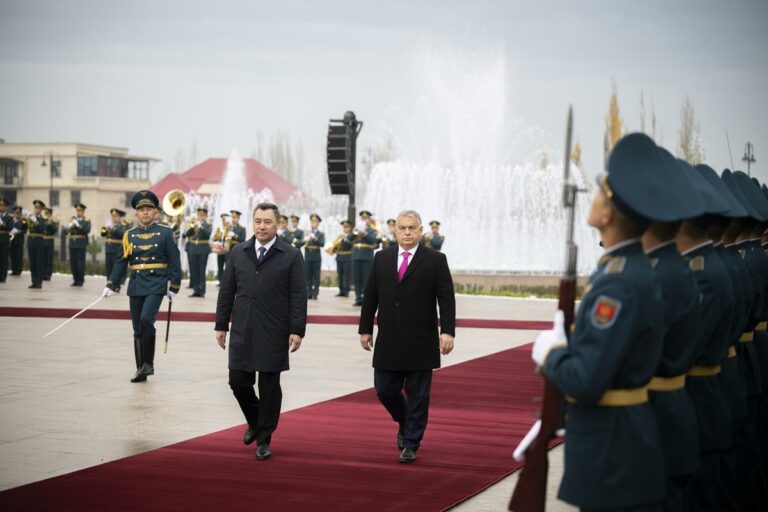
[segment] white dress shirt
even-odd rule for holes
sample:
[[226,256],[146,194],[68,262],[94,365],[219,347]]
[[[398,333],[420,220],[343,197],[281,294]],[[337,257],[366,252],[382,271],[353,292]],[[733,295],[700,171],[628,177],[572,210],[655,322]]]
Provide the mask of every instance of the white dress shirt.
[[265,244],[261,244],[257,239],[254,245],[254,250],[256,251],[257,259],[259,258],[259,254],[258,250],[260,246],[265,248],[264,256],[266,256],[268,252],[274,244],[276,241],[277,237],[275,235],[270,241]]
[[417,245],[407,251],[398,245],[398,255],[397,262],[396,271],[399,271],[401,265],[403,260],[403,253],[407,252],[411,253],[408,259],[408,266],[413,260],[413,258],[418,247]]

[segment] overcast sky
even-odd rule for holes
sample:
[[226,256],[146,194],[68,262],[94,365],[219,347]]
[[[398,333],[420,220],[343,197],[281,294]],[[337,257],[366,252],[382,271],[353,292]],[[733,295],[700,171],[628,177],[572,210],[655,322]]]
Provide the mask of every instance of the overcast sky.
[[[649,110],[652,97],[663,144],[675,151],[682,99],[688,94],[695,107],[708,163],[718,170],[730,165],[725,133],[727,128],[738,169],[747,139],[755,144],[756,176],[768,180],[768,2],[761,0],[730,2],[708,0],[621,2],[614,1],[375,1],[164,1],[0,0],[0,137],[10,142],[75,141],[130,147],[131,153],[162,158],[171,169],[176,151],[196,140],[200,157],[227,156],[234,147],[247,156],[256,146],[256,134],[283,130],[302,140],[310,162],[322,162],[327,120],[352,108],[365,123],[363,144],[372,144],[389,132],[403,147],[406,158],[420,146],[441,145],[437,158],[449,159],[445,148],[474,133],[470,128],[445,131],[445,123],[482,124],[496,112],[503,123],[496,145],[513,147],[525,136],[524,151],[540,148],[561,151],[566,109],[571,103],[575,111],[575,135],[583,147],[583,163],[589,173],[602,168],[602,135],[612,82],[617,86],[622,114],[629,129],[639,129],[639,97],[643,90]],[[470,109],[458,117],[435,110]],[[435,92],[443,90],[454,99],[434,99]],[[521,158],[502,152],[501,158]]]

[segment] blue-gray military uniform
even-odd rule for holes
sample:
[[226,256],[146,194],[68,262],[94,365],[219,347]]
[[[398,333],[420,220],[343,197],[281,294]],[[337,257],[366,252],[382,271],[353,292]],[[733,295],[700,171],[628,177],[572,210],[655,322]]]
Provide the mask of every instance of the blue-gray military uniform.
[[[426,246],[438,251],[441,251],[442,246],[446,237],[438,233],[437,235],[433,234],[431,231],[422,237],[422,241]],[[435,220],[434,220],[429,223],[430,228],[434,226],[440,226],[440,222]]]
[[[299,249],[303,247],[306,243],[305,234],[303,230],[298,227],[292,231],[290,231],[291,235],[291,243],[294,247]],[[299,217],[295,215],[291,215],[289,220],[299,222]]]
[[[661,290],[657,284],[654,270],[644,254],[640,239],[629,239],[608,248],[591,278],[578,310],[568,347],[555,347],[547,354],[543,366],[548,377],[566,396],[567,405],[566,420],[565,471],[559,493],[561,499],[584,509],[636,510],[660,510],[665,493],[664,455],[656,415],[648,400],[649,386],[657,374],[663,349],[665,317]],[[667,176],[656,146],[650,138],[641,134],[630,134],[619,141],[611,153],[607,174],[599,178],[600,187],[615,209],[638,222],[672,221],[677,213],[676,197],[666,182]]]
[[12,239],[10,241],[10,246],[9,250],[11,275],[17,277],[21,275],[23,269],[24,251],[24,242],[28,227],[27,219],[21,217],[22,210],[22,206],[13,206],[12,213],[18,214],[19,218],[12,217],[11,226]]
[[[10,233],[13,227],[13,218],[8,212],[0,213],[0,283],[5,282],[7,277],[10,248]],[[8,204],[4,198],[0,198],[0,205],[7,208]]]
[[[111,275],[112,271],[116,262],[122,253],[122,244],[124,233],[128,229],[128,225],[122,220],[120,222],[107,226],[102,227],[100,234],[105,240],[105,274],[108,279]],[[125,212],[116,208],[112,208],[109,213],[125,216]],[[119,284],[118,288],[124,284],[124,279]]]
[[[148,375],[154,375],[154,358],[156,337],[155,320],[163,298],[169,290],[174,293],[178,293],[181,281],[180,254],[173,236],[173,229],[166,225],[154,222],[145,228],[139,224],[125,232],[123,238],[123,251],[115,264],[106,286],[116,292],[125,273],[129,273],[130,277],[127,293],[129,297],[133,331],[135,361],[137,370],[132,382],[145,381]],[[136,209],[149,206],[158,207],[158,197],[150,191],[144,190],[135,194],[132,200],[132,206]]]
[[[336,296],[344,297],[348,297],[350,290],[351,264],[351,258],[353,243],[342,233],[334,244],[333,249],[336,258],[337,276],[339,292]],[[347,225],[352,226],[352,221],[343,221],[339,224],[343,226]]]
[[42,201],[36,200],[32,203],[37,207],[41,208],[41,214],[28,218],[27,231],[28,232],[27,241],[28,256],[32,283],[28,288],[38,289],[42,288],[42,280],[45,270],[45,262],[43,248],[43,240],[46,230],[46,222],[42,215],[42,210],[45,206]]
[[[72,286],[83,286],[84,282],[85,270],[86,251],[89,243],[88,237],[91,230],[91,222],[90,218],[84,216],[81,220],[74,216],[69,225],[65,227],[65,231],[69,236],[69,248],[70,266],[73,277],[73,281]],[[81,203],[77,203],[75,209],[85,211],[86,206]]]
[[52,277],[55,240],[59,230],[59,224],[52,216],[52,209],[46,208],[45,210],[48,214],[48,218],[46,221],[46,229],[43,238],[42,250],[45,262],[43,277],[43,281],[50,281]]
[[[304,256],[306,272],[307,294],[307,299],[318,299],[321,269],[322,254],[321,252],[325,243],[325,234],[318,230],[310,232],[305,241],[305,251]],[[320,222],[323,220],[316,214],[311,214],[310,219]]]
[[[355,233],[353,230],[347,237],[347,241],[352,242],[352,252],[351,257],[355,291],[355,306],[362,306],[363,296],[369,274],[372,266],[374,250],[378,248],[378,237],[376,233],[370,226],[366,226],[365,230]],[[365,215],[372,216],[369,211],[361,211],[361,217]]]
[[[187,230],[185,234],[187,241],[190,263],[190,279],[193,284],[193,292],[192,297],[204,297],[206,290],[206,269],[209,256],[211,252],[209,241],[212,231],[211,223],[198,221],[196,226]],[[208,212],[202,208],[198,208],[198,212],[203,211]]]

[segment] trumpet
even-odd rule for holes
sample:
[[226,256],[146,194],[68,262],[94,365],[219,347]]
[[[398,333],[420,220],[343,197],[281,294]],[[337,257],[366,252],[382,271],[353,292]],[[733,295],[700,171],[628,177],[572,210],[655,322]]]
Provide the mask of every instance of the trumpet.
[[173,217],[180,214],[185,210],[187,202],[185,194],[180,189],[173,189],[164,196],[162,204],[162,210],[168,215]]
[[330,246],[325,249],[325,250],[328,255],[332,255],[338,250],[342,243],[344,238],[344,234],[340,234]]

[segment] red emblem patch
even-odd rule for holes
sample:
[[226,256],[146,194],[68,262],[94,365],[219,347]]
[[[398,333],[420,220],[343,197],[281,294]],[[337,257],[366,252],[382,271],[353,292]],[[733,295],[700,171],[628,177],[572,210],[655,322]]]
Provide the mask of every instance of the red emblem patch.
[[621,302],[603,295],[598,298],[593,308],[591,317],[592,323],[595,327],[603,329],[611,326],[617,317],[621,307]]

